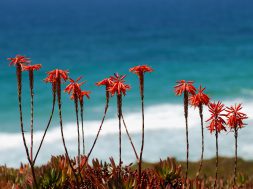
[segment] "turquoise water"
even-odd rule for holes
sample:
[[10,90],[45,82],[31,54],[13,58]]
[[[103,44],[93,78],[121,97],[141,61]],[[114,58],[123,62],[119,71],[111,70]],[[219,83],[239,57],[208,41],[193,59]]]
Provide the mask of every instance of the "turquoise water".
[[[147,107],[181,104],[182,99],[174,96],[173,89],[176,81],[181,79],[192,80],[196,81],[196,87],[201,84],[207,87],[207,93],[215,100],[220,99],[229,102],[239,99],[243,101],[249,101],[253,96],[253,86],[251,81],[253,77],[253,3],[249,1],[234,1],[194,0],[186,2],[182,0],[177,1],[169,0],[144,1],[140,0],[127,2],[110,0],[105,2],[97,0],[93,1],[64,1],[54,2],[46,1],[40,2],[11,0],[7,2],[1,2],[0,11],[0,59],[1,65],[0,84],[1,88],[0,99],[0,132],[16,134],[19,130],[15,68],[9,67],[6,58],[21,54],[30,57],[34,63],[41,63],[44,67],[35,74],[35,128],[38,132],[44,128],[50,112],[52,103],[51,86],[42,81],[46,76],[45,72],[55,68],[68,69],[72,78],[76,78],[82,75],[87,82],[83,87],[92,92],[90,100],[85,101],[85,119],[92,122],[101,119],[104,106],[104,89],[96,87],[94,83],[116,72],[127,75],[126,81],[132,86],[132,90],[128,92],[123,102],[125,114],[140,112],[139,101],[138,81],[136,76],[127,71],[131,66],[142,64],[147,64],[154,68],[155,72],[145,75],[145,101]],[[74,106],[67,94],[63,94],[63,105],[64,123],[71,124],[74,120]],[[23,104],[25,115],[26,127],[28,131],[29,125],[29,93],[27,73],[25,73],[23,84]],[[115,99],[110,106],[109,115],[111,119],[116,117]],[[54,119],[52,126],[57,128],[58,120]]]

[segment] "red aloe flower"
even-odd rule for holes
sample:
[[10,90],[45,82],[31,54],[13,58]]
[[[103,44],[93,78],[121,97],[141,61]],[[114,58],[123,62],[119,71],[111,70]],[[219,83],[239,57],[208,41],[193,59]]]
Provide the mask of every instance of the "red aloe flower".
[[[38,187],[37,183],[34,168],[34,162],[32,158],[32,153],[31,151],[31,156],[29,156],[29,152],[27,144],[25,137],[24,130],[23,122],[22,103],[22,66],[25,65],[29,64],[31,62],[30,59],[24,56],[19,55],[15,55],[17,56],[13,58],[8,58],[8,59],[10,62],[9,66],[13,65],[16,66],[16,72],[18,88],[18,100],[19,104],[20,122],[21,131],[23,142],[25,149],[28,161],[31,167],[32,174],[33,178],[36,188],[38,188],[37,185]],[[32,83],[31,76],[30,77],[30,87],[33,85],[31,85]],[[33,138],[32,133],[31,131],[31,138]],[[32,73],[32,72],[33,71],[29,72]],[[32,74],[28,74],[30,75]],[[32,146],[32,144],[30,145]],[[32,147],[30,148],[32,149]]]
[[25,64],[26,65],[31,63],[31,62],[30,58],[28,58],[24,56],[20,55],[16,55],[16,57],[12,58],[8,58],[9,62],[10,60],[10,64],[8,65],[12,66],[10,65]]
[[191,96],[189,100],[190,100],[191,105],[193,105],[195,107],[199,107],[201,105],[208,105],[210,100],[209,96],[204,93],[203,93],[205,89],[204,87],[203,89],[201,85],[199,89],[198,88],[198,93],[194,95]]
[[232,107],[227,107],[225,111],[227,112],[226,116],[228,120],[227,121],[227,125],[232,129],[242,128],[245,125],[247,125],[242,121],[248,118],[246,114],[241,112],[242,108],[242,104],[238,104],[240,105],[230,106]]
[[109,103],[109,97],[110,99],[109,91],[108,91],[110,86],[114,85],[113,84],[113,80],[112,82],[111,78],[106,78],[96,83],[96,86],[100,86],[104,85],[106,88],[106,105],[107,103],[106,107]]
[[86,98],[90,99],[90,93],[92,92],[88,91],[81,91],[81,93],[79,93],[79,100],[82,101],[84,96],[86,96]]
[[222,117],[225,115],[221,113],[225,110],[224,105],[219,101],[216,103],[210,103],[208,106],[210,114],[211,112],[211,116],[207,121],[207,122],[211,121],[210,125],[207,127],[209,130],[211,134],[213,131],[217,131],[219,134],[222,130],[226,131],[225,125],[226,123]]
[[[145,128],[144,119],[144,73],[147,72],[153,72],[153,69],[150,67],[146,65],[140,65],[129,69],[129,71],[138,75],[139,79],[140,86],[139,84],[140,90],[141,101],[142,115],[142,138],[140,154],[139,159],[135,151],[135,149],[133,145],[132,145],[135,153],[138,161],[139,161],[138,170],[139,179],[138,179],[140,182],[142,175],[142,159],[144,147],[144,126]],[[129,137],[131,144],[132,144],[131,138],[132,137]],[[125,125],[125,127],[127,131],[127,127]],[[124,119],[123,120],[124,122]],[[128,132],[127,133],[128,135]]]
[[234,169],[233,184],[233,188],[236,184],[237,176],[237,158],[238,140],[238,129],[242,128],[245,124],[246,125],[243,121],[248,118],[246,114],[241,112],[242,108],[242,104],[236,105],[235,103],[235,106],[227,107],[225,111],[228,113],[225,115],[227,118],[227,124],[232,130],[233,128],[235,140],[235,154]]
[[112,82],[111,78],[106,78],[96,83],[97,86],[102,86],[103,85],[107,87],[105,88],[109,88],[113,83],[113,80]]
[[206,122],[211,121],[210,125],[207,127],[210,131],[211,134],[214,130],[215,131],[216,141],[216,170],[214,187],[215,189],[217,185],[218,173],[218,159],[219,155],[218,151],[218,135],[220,132],[220,131],[224,130],[226,131],[225,125],[226,123],[222,117],[225,115],[221,113],[225,110],[224,105],[225,104],[223,104],[219,101],[216,103],[211,103],[208,105],[209,109],[210,114],[211,112],[211,117]]
[[[78,83],[82,77],[80,77],[75,80],[69,78],[70,84],[68,85],[67,86],[64,91],[68,93],[68,94],[72,93],[71,98],[72,99],[74,100],[75,104],[76,115],[77,123],[78,140],[78,166],[80,170],[80,141],[79,126],[78,109],[78,99],[81,103],[82,98],[81,97],[82,90],[81,92],[81,87],[84,83],[85,82]],[[81,98],[81,101],[80,99]],[[81,105],[82,107],[82,104]]]
[[44,80],[45,82],[49,82],[52,83],[52,87],[54,95],[56,93],[57,98],[58,102],[58,110],[60,122],[60,125],[62,140],[65,152],[67,158],[72,171],[74,174],[77,184],[78,185],[79,185],[78,178],[75,172],[75,170],[69,157],[69,154],[66,145],[63,130],[62,110],[61,97],[61,82],[62,80],[66,81],[68,78],[68,72],[69,71],[57,69],[47,72],[48,76]]
[[[104,113],[102,120],[97,133],[96,136],[96,137],[89,152],[88,151],[87,157],[84,163],[84,165],[86,164],[89,159],[90,156],[95,146],[102,128],[106,115],[109,105],[109,97],[110,99],[108,88],[109,90],[109,88],[113,83],[110,78],[106,78],[98,82],[96,82],[96,86],[100,86],[104,85],[106,88],[106,102],[105,106]],[[89,97],[90,92],[88,91],[82,91],[82,95],[85,95],[88,99]],[[82,104],[81,107],[82,109]],[[81,104],[81,101],[80,102]]]
[[[84,142],[85,144],[84,137],[84,133],[83,118],[83,111],[84,101],[83,99],[85,95],[89,100],[90,96],[89,96],[91,92],[89,91],[82,91],[80,92],[78,98],[79,96],[79,101],[81,110],[81,114],[82,130],[82,138],[83,150],[83,154],[85,154],[85,146]],[[73,96],[72,94],[71,99],[74,99],[74,95]]]
[[38,64],[34,65],[22,65],[21,68],[22,66],[22,71],[28,71],[29,73],[30,87],[31,103],[31,144],[30,157],[32,161],[33,159],[33,132],[34,128],[33,130],[34,120],[34,90],[33,92],[34,84],[34,70],[39,70],[42,66],[41,64]]
[[195,94],[196,89],[193,85],[194,82],[192,81],[187,81],[187,82],[184,80],[179,80],[181,81],[177,81],[177,85],[173,88],[175,88],[175,91],[176,95],[180,96],[185,92],[187,92],[193,95]]
[[37,64],[33,65],[23,65],[22,67],[22,71],[31,71],[38,70],[43,66],[40,64]]
[[77,78],[76,80],[74,80],[70,78],[69,81],[70,79],[70,84],[68,85],[67,86],[64,91],[68,93],[68,94],[72,93],[72,96],[78,98],[81,92],[81,87],[85,82],[78,83],[82,77]]
[[118,95],[121,95],[123,93],[125,95],[127,90],[130,90],[130,86],[126,84],[124,84],[124,77],[125,79],[126,75],[120,75],[117,73],[115,73],[113,77],[112,75],[110,78],[113,83],[112,84],[109,88],[108,90],[111,94],[113,96],[116,91]]
[[134,73],[138,75],[139,76],[144,74],[142,73],[149,72],[153,72],[153,69],[150,67],[146,65],[138,65],[140,66],[136,66],[134,67],[129,69],[129,71]]
[[[108,91],[110,92],[112,96],[116,93],[115,92],[117,93],[117,107],[118,111],[119,129],[119,168],[121,169],[122,162],[121,159],[121,127],[122,109],[122,92],[125,96],[127,90],[130,90],[130,86],[126,84],[125,85],[124,77],[125,79],[126,75],[120,75],[117,73],[115,73],[113,77],[112,75],[110,78],[112,80],[113,84],[109,87]],[[119,171],[119,175],[121,174]]]
[[[85,95],[87,99],[90,99],[90,93],[92,92],[88,91],[80,91],[78,94],[79,101],[82,102],[83,102],[83,98]],[[71,96],[72,101],[73,99],[74,101],[75,96],[73,93]]]
[[66,70],[54,69],[56,70],[54,70],[47,72],[48,75],[46,79],[44,79],[45,82],[49,82],[54,83],[58,80],[59,80],[63,79],[65,82],[68,78],[68,73],[70,73]]
[[194,82],[192,81],[188,81],[186,82],[185,80],[181,80],[176,82],[177,84],[174,88],[177,96],[182,96],[180,95],[184,94],[184,113],[186,128],[186,164],[185,183],[185,187],[187,183],[186,182],[188,177],[189,159],[189,142],[188,125],[188,110],[189,96],[189,92],[191,95],[195,95],[196,88],[193,85]]
[[204,93],[205,88],[202,88],[202,86],[200,86],[197,94],[193,95],[189,98],[190,104],[196,108],[197,106],[199,110],[200,119],[201,121],[201,125],[202,143],[202,147],[200,163],[198,171],[196,177],[198,178],[199,175],[202,168],[203,163],[204,151],[204,132],[203,115],[203,105],[208,105],[210,100],[209,96]]

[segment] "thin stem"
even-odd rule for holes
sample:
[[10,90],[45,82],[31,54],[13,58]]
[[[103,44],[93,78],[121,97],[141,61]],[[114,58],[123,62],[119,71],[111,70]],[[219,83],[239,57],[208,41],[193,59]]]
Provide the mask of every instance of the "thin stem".
[[31,134],[31,139],[30,154],[30,158],[32,162],[33,160],[33,140],[34,124],[34,94],[33,90],[34,82],[34,77],[33,72],[31,69],[29,72],[30,88],[31,104],[31,121],[30,126],[31,132],[30,130]]
[[78,98],[76,94],[74,94],[74,101],[75,107],[76,117],[77,127],[78,141],[78,156],[77,158],[79,171],[80,173],[80,139],[79,124],[78,109]]
[[237,157],[238,159],[237,155],[238,141],[238,130],[236,127],[234,130],[235,134],[234,132],[235,140],[235,153],[234,168],[234,172],[233,185],[233,189],[236,185],[237,173]]
[[[98,139],[100,133],[102,129],[103,124],[106,116],[109,105],[109,95],[105,95],[107,96],[106,99],[106,103],[103,117],[98,131],[96,137],[90,150],[87,156],[87,159],[85,163],[83,164],[85,165],[89,158],[93,150]],[[108,91],[105,92],[108,93]]]
[[139,158],[136,150],[134,145],[132,141],[132,139],[129,133],[124,119],[123,114],[122,112],[122,119],[126,132],[132,147],[136,157],[137,161],[138,162],[139,162]]
[[84,130],[84,117],[83,119],[84,111],[84,105],[83,100],[80,100],[80,105],[81,113],[81,117],[82,131],[82,141],[83,155],[85,155],[85,145]]
[[52,86],[53,96],[52,109],[50,117],[45,130],[41,141],[39,147],[37,151],[34,159],[34,163],[35,163],[38,155],[42,146],[44,140],[49,127],[51,123],[52,118],[54,113],[55,106],[56,92],[55,85],[53,82]]
[[122,96],[123,95],[119,94],[117,96],[117,102],[118,112],[119,128],[119,166],[121,171],[121,163],[122,165],[121,156],[121,123],[122,111],[121,107],[122,109]]
[[35,174],[34,170],[33,163],[32,159],[30,159],[29,154],[29,152],[25,137],[24,130],[23,122],[22,109],[22,76],[21,65],[19,64],[17,64],[16,69],[17,80],[18,86],[18,99],[19,107],[20,119],[20,123],[21,131],[23,142],[25,149],[27,157],[27,159],[31,167],[33,179],[35,184],[35,187],[38,188],[38,184],[37,183]]
[[142,160],[144,145],[144,77],[143,73],[139,75],[140,85],[140,92],[141,100],[142,116],[142,134],[141,147],[139,159],[139,180],[141,183],[142,167]]
[[202,145],[201,158],[199,167],[196,177],[198,178],[203,165],[204,148],[204,133],[203,118],[203,106],[204,105],[200,104],[199,109],[199,113],[201,121],[201,127],[202,141]]
[[217,186],[218,172],[218,155],[219,157],[218,150],[218,132],[216,128],[216,135],[215,133],[216,139],[216,168],[215,181],[214,188],[218,187]]
[[58,107],[59,114],[60,124],[61,132],[62,140],[64,148],[69,164],[74,175],[78,186],[79,186],[79,183],[78,178],[75,172],[75,170],[73,166],[69,157],[69,155],[65,142],[63,130],[62,114],[61,107],[61,82],[59,78],[57,81],[57,91]]
[[186,167],[185,186],[187,181],[188,175],[189,159],[189,144],[188,129],[188,95],[189,97],[188,92],[184,92],[184,112],[186,127],[186,161],[187,159],[186,164],[187,164]]

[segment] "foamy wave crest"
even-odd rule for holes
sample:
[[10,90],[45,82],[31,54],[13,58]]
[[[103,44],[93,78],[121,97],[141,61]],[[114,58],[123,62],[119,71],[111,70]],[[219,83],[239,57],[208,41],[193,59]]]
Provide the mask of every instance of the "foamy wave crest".
[[[148,161],[157,161],[168,156],[173,156],[184,161],[185,153],[185,128],[183,106],[178,104],[163,104],[147,107],[145,111],[145,145],[144,158]],[[0,164],[6,164],[13,167],[19,166],[20,162],[27,162],[22,140],[21,133],[12,134],[8,133],[0,133]],[[117,159],[118,155],[118,137],[116,137],[118,133],[118,120],[116,119],[106,119],[101,132],[101,136],[98,141],[97,145],[94,150],[93,157],[97,157],[103,160],[107,160],[111,155]],[[37,164],[47,163],[51,155],[56,155],[63,154],[64,150],[62,144],[60,131],[59,127],[54,127],[49,130],[38,158]],[[253,131],[250,126],[252,122],[251,112],[253,112],[253,103],[248,102],[240,99],[225,102],[226,105],[231,105],[237,102],[243,102],[244,110],[249,115],[249,125],[238,134],[241,135],[239,145],[239,153],[245,158],[249,159],[253,158],[253,149],[250,145]],[[200,123],[198,110],[190,107],[189,114],[189,126],[191,151],[190,160],[198,160],[200,152],[200,142],[195,142],[201,140],[200,131]],[[141,125],[141,112],[135,113],[125,113],[124,118],[138,150],[139,150],[141,141],[140,139]],[[64,133],[69,152],[73,156],[77,154],[77,132],[75,123],[64,124]],[[100,125],[100,121],[86,121],[85,126],[86,152],[90,148]],[[233,156],[233,136],[230,134],[224,134],[220,140],[221,146],[221,155],[228,155]],[[134,156],[125,133],[124,127],[122,125],[123,139],[123,159],[125,163],[134,162]],[[211,157],[215,155],[215,150],[214,137],[206,131],[206,158]],[[44,132],[40,131],[34,133],[34,141],[35,148],[36,150]],[[205,118],[210,117],[208,112],[205,108],[204,113]],[[27,142],[30,143],[28,135],[27,136]]]

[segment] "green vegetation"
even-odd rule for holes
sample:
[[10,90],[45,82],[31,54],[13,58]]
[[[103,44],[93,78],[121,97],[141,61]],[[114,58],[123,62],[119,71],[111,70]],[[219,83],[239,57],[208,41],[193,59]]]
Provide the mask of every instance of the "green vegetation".
[[[80,187],[93,188],[118,188],[119,186],[123,188],[138,188],[137,184],[138,164],[122,166],[121,171],[119,170],[119,166],[115,164],[114,160],[111,157],[110,163],[102,162],[98,160],[93,160],[91,164],[87,164],[81,172],[83,183]],[[159,188],[182,188],[182,184],[184,183],[184,173],[186,166],[186,162],[177,162],[173,159],[168,158],[167,160],[156,163],[151,163],[143,162],[142,169],[143,167],[142,185],[144,188],[157,186]],[[55,157],[52,157],[48,163],[39,167],[35,167],[36,178],[38,182],[39,188],[75,188],[76,181],[67,160],[64,156],[59,156]],[[18,169],[9,168],[5,166],[0,167],[0,188],[33,188],[33,180],[30,167],[22,164],[20,168]],[[199,165],[199,162],[189,162],[189,180],[186,181],[194,188],[211,188],[214,183],[216,157],[215,158],[203,161],[203,173],[199,175],[199,185],[195,180]],[[237,187],[251,188],[253,185],[253,161],[246,161],[239,158],[238,161],[238,167],[239,171],[237,181]],[[233,158],[220,157],[219,179],[218,186],[222,184],[224,188],[231,188],[233,183]],[[81,156],[81,164],[86,161],[86,156]],[[72,160],[73,165],[77,165],[77,163]],[[76,170],[78,166],[73,166]],[[120,172],[120,178],[118,174]]]

